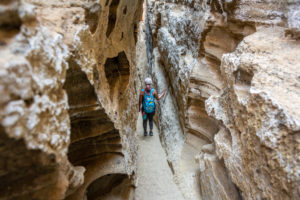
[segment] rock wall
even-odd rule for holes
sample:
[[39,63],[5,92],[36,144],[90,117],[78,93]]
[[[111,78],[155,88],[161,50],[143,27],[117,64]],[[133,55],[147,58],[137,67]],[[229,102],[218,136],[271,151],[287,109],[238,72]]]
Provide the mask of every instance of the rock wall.
[[43,27],[38,26],[32,6],[15,1],[1,3],[1,78],[1,101],[0,105],[1,137],[1,155],[0,159],[1,173],[1,199],[43,199],[44,195],[58,199],[63,198],[68,189],[72,190],[82,183],[84,169],[80,167],[73,167],[67,160],[66,155],[70,138],[67,96],[63,89],[67,66],[68,48],[63,44],[61,35],[56,34],[52,35],[48,30]]
[[[136,55],[136,48],[141,49],[141,41],[138,40],[139,28],[142,18],[142,1],[136,0],[67,1],[52,0],[48,1],[25,0],[23,1],[3,1],[0,5],[0,29],[1,41],[0,52],[1,56],[0,117],[1,142],[2,146],[0,157],[1,199],[95,199],[100,197],[110,199],[112,195],[122,198],[130,198],[134,182],[136,147],[134,135],[137,116],[137,97],[144,75],[142,70],[145,66],[143,62],[135,60],[147,52],[141,51]],[[136,62],[140,64],[141,71],[136,69]]]
[[138,94],[146,75],[151,76],[159,93],[166,87],[169,93],[158,104],[156,121],[161,133],[160,138],[176,183],[185,199],[299,199],[300,166],[299,153],[300,116],[298,110],[300,100],[299,55],[300,26],[299,21],[300,5],[299,1],[288,0],[284,1],[214,0],[53,0],[46,1],[29,0],[13,0],[0,3],[0,153],[0,199],[132,199],[137,180],[136,171],[137,148],[135,134],[138,105]]
[[[162,138],[174,176],[186,199],[200,199],[196,188],[200,188],[202,199],[277,199],[299,199],[299,191],[295,186],[299,181],[299,162],[294,159],[298,153],[298,120],[296,111],[287,115],[284,106],[292,110],[298,100],[297,75],[293,77],[291,73],[297,71],[295,66],[300,65],[293,58],[275,52],[276,48],[286,49],[292,55],[297,54],[299,24],[299,1],[282,1],[278,4],[271,1],[188,1],[182,0],[154,1],[148,0],[148,8],[153,45],[154,62],[153,75],[159,88],[169,84],[169,95],[165,101],[172,98],[172,106],[161,105],[158,120],[162,133]],[[285,101],[270,103],[277,96],[291,96],[290,101]],[[211,150],[207,151],[205,146],[201,148],[205,144],[213,144]],[[253,82],[256,76],[261,77],[258,82]],[[272,110],[270,104],[279,107]],[[195,165],[195,156],[200,166]],[[174,127],[176,119],[180,125]],[[260,59],[270,56],[266,61]],[[285,74],[285,79],[278,74]],[[260,84],[265,86],[262,91]],[[287,81],[291,84],[282,84]]]
[[[71,137],[71,143],[68,156],[73,164],[86,166],[87,171],[85,175],[85,182],[82,187],[69,197],[69,199],[81,199],[87,194],[87,199],[105,198],[109,199],[113,188],[125,191],[119,195],[121,199],[129,195],[132,188],[129,183],[133,183],[135,179],[134,173],[135,169],[136,145],[134,135],[137,116],[137,99],[142,73],[136,69],[135,51],[138,42],[137,38],[139,22],[142,16],[142,1],[126,1],[112,0],[110,1],[95,1],[83,5],[85,17],[85,21],[88,25],[79,29],[74,39],[73,57],[70,61],[70,82],[65,86],[70,98],[69,103],[71,107],[71,130],[74,134],[74,138]],[[84,152],[81,156],[78,152]]]
[[[214,136],[217,149],[217,155],[224,160],[234,182],[241,188],[243,195],[248,199],[257,199],[261,198],[272,199],[299,199],[299,161],[296,156],[299,152],[299,116],[294,107],[298,107],[299,92],[298,67],[296,56],[299,52],[299,42],[294,41],[284,38],[284,29],[280,28],[261,29],[244,40],[238,47],[234,53],[225,55],[222,61],[221,69],[224,74],[228,87],[218,98],[212,97],[207,101],[207,109],[210,114],[223,121],[227,130]],[[222,113],[231,113],[230,118]]]

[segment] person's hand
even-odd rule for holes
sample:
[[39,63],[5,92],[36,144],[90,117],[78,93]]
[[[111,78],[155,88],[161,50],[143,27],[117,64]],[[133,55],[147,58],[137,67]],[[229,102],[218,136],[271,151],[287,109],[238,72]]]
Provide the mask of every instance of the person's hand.
[[158,100],[160,100],[165,94],[167,90],[166,87],[157,99]]
[[167,90],[167,88],[165,88],[162,93],[162,98],[164,96]]

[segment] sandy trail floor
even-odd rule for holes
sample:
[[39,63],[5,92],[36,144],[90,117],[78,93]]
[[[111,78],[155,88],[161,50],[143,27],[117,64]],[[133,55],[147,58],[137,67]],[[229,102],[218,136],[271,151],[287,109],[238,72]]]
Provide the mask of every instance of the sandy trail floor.
[[[174,182],[172,173],[169,167],[166,159],[166,155],[162,147],[159,139],[158,130],[155,125],[153,130],[154,136],[143,136],[142,118],[140,114],[137,124],[137,130],[136,135],[138,142],[137,174],[138,179],[138,183],[137,187],[135,191],[135,200],[183,200],[182,194]],[[149,130],[149,123],[148,125],[148,132]]]

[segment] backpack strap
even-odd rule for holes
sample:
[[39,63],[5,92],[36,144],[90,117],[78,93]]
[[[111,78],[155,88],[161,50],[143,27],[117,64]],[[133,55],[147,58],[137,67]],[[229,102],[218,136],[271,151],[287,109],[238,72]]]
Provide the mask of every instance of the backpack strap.
[[[153,94],[154,92],[154,88],[151,88],[150,93],[150,97],[153,98],[154,98]],[[140,90],[144,93],[143,97],[144,95],[145,97],[145,92],[146,94],[147,96],[148,94],[144,91],[146,90],[144,89]]]
[[145,89],[142,89],[141,91],[143,94],[143,100],[144,102],[145,90]]
[[151,99],[152,97],[154,100],[153,92],[154,94],[154,88],[152,88],[150,92]]
[[[146,93],[144,88],[143,90],[142,88],[141,92],[143,92],[143,98],[142,101],[144,105],[145,96],[145,92]],[[146,95],[147,95],[148,94],[146,94]]]

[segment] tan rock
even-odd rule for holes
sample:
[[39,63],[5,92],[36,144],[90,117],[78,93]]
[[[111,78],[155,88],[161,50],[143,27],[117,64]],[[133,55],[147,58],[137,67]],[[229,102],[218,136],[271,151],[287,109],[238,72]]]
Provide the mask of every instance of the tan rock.
[[[132,175],[135,169],[136,145],[134,141],[134,131],[136,126],[137,110],[137,97],[142,72],[138,72],[135,68],[135,50],[138,40],[137,36],[138,26],[142,11],[140,1],[91,1],[87,3],[81,0],[73,1],[48,1],[24,0],[21,4],[17,1],[1,3],[0,32],[1,37],[0,58],[1,67],[0,92],[2,97],[0,101],[0,115],[2,142],[8,145],[1,153],[1,178],[7,181],[1,191],[2,198],[12,197],[26,199],[32,198],[39,199],[62,199],[67,196],[81,199],[85,198],[85,194],[88,190],[90,195],[100,195],[94,191],[103,190],[103,196],[109,193],[116,184],[109,185],[105,188],[99,188],[102,184],[110,180],[109,175],[114,174],[112,180],[118,181],[122,180],[127,188],[133,180]],[[28,163],[37,165],[28,176],[24,170],[28,170],[27,163],[15,165],[10,160],[16,157],[17,153],[6,154],[12,146],[23,141],[19,151],[25,152],[19,161],[28,159]],[[14,177],[20,177],[20,186],[8,190],[14,183]],[[31,179],[35,181],[32,185],[27,183]],[[15,139],[10,143],[8,136]],[[122,184],[115,191],[122,189]],[[19,172],[20,168],[25,168]]]
[[[196,158],[200,166],[200,178],[199,176],[201,187],[201,197],[203,200],[216,199],[224,200],[227,199],[229,200],[240,199],[239,193],[226,172],[226,169],[222,161],[218,159],[215,153],[213,144],[207,144],[203,145],[201,153]],[[223,131],[225,130],[220,130]]]
[[[192,162],[186,160],[188,154],[194,154],[198,150],[193,148],[194,144],[202,145],[206,143],[211,143],[224,137],[221,142],[227,149],[228,145],[224,141],[230,140],[232,133],[233,126],[228,124],[226,133],[218,132],[224,124],[235,121],[235,127],[244,127],[247,119],[240,109],[239,104],[231,99],[237,98],[244,103],[248,97],[249,87],[243,85],[255,84],[252,80],[253,73],[248,70],[239,71],[233,76],[242,77],[240,81],[247,84],[232,84],[226,76],[221,67],[224,54],[234,51],[243,38],[259,30],[259,25],[285,27],[286,35],[291,36],[284,39],[294,42],[293,50],[297,45],[293,38],[298,38],[299,27],[297,22],[299,3],[295,1],[285,1],[275,5],[272,1],[183,1],[149,1],[150,24],[153,42],[155,47],[153,53],[154,61],[159,64],[154,64],[153,73],[159,86],[165,84],[156,77],[163,71],[168,83],[173,106],[168,107],[161,105],[162,113],[167,111],[178,118],[181,128],[171,140],[169,132],[173,129],[173,124],[177,125],[176,118],[173,120],[161,114],[158,121],[163,135],[162,140],[176,177],[181,188],[184,181],[187,186],[194,181],[186,182],[188,174],[183,166],[188,165]],[[207,116],[207,111],[210,111],[210,103],[205,105],[205,101],[213,102],[220,95],[219,100],[224,98],[223,107],[230,107],[223,112],[218,106],[214,106],[215,115]],[[221,92],[229,93],[231,87],[235,89],[237,97],[222,97]],[[226,157],[235,156],[237,149],[229,153],[223,152],[223,158],[228,169]],[[246,198],[260,198],[259,195],[254,197],[255,193],[251,190],[246,191],[249,196],[242,194]],[[191,196],[198,198],[186,189],[181,189],[188,200]],[[242,49],[233,62],[236,65],[246,49]],[[281,84],[274,91],[280,93],[282,89],[290,86]],[[241,172],[234,170],[228,172],[239,178]],[[293,99],[282,103],[284,105],[295,105]],[[247,155],[242,154],[235,162],[240,164],[239,160],[246,159]],[[269,36],[260,36],[260,40],[267,41]],[[277,42],[268,41],[278,48]],[[264,45],[271,46],[262,42],[261,49],[265,49]],[[295,84],[296,79],[292,78],[291,84]],[[182,148],[181,156],[180,154],[178,148]],[[265,81],[273,78],[265,77]],[[182,139],[186,141],[180,146]],[[281,72],[281,66],[276,68]],[[295,111],[290,115],[297,115]],[[279,53],[277,57],[283,57]],[[247,179],[253,179],[247,175]],[[233,106],[235,111],[231,111]],[[222,160],[217,162],[222,164]],[[278,31],[275,27],[274,32]]]
[[139,175],[136,173],[137,143],[135,135],[138,105],[137,98],[145,76],[152,76],[158,93],[168,87],[168,93],[157,106],[156,120],[169,169],[168,180],[177,184],[172,186],[177,196],[187,199],[299,199],[299,144],[300,116],[298,111],[299,103],[299,29],[299,11],[300,5],[298,1],[282,1],[278,4],[271,1],[167,0],[148,0],[143,2],[138,0],[52,0],[48,1],[30,0],[0,2],[0,144],[0,199],[131,199]]
[[[1,188],[1,198],[33,199],[44,199],[46,196],[53,199],[59,199],[63,198],[71,182],[74,189],[83,181],[74,182],[68,178],[68,174],[76,174],[72,178],[82,177],[84,170],[74,168],[68,161],[66,157],[70,138],[67,97],[62,87],[64,82],[67,65],[66,60],[68,56],[68,51],[66,47],[63,43],[60,35],[51,35],[50,31],[42,27],[30,27],[20,24],[16,27],[16,21],[11,17],[11,25],[1,27],[2,43],[0,54],[1,54],[0,65],[1,99],[0,104],[1,142],[3,145],[0,158],[1,168],[1,182],[4,183]],[[14,7],[18,12],[14,12],[16,18],[20,18],[24,24],[32,21],[34,16],[32,7],[25,4],[20,4],[20,6]],[[3,4],[4,8],[12,4]]]
[[207,110],[210,114],[223,121],[230,133],[218,133],[215,138],[216,150],[219,157],[224,159],[225,164],[228,169],[233,181],[241,190],[243,195],[248,199],[299,199],[299,161],[296,157],[299,153],[299,115],[294,108],[299,107],[299,90],[297,76],[299,70],[296,57],[300,51],[299,44],[284,37],[284,30],[280,28],[262,29],[248,37],[240,44],[235,52],[231,54],[226,54],[223,58],[221,68],[229,88],[218,98],[212,97],[207,101]]

